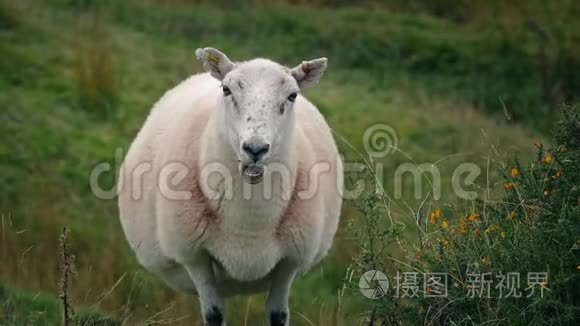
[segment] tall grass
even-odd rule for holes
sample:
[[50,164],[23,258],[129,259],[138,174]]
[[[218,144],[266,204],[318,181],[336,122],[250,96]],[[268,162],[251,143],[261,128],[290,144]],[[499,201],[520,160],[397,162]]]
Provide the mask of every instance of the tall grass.
[[109,33],[102,24],[97,14],[86,15],[81,18],[81,24],[78,30],[77,40],[74,46],[75,62],[76,91],[77,93],[79,106],[83,109],[97,116],[106,118],[114,115],[119,99],[119,87],[116,64],[114,57],[114,50],[111,43]]

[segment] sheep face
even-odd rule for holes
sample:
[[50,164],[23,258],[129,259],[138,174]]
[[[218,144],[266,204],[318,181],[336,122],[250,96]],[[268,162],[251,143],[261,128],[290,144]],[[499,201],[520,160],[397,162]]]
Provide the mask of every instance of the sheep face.
[[283,67],[267,60],[255,60],[241,64],[226,75],[222,82],[223,86],[223,105],[227,134],[231,145],[240,163],[240,169],[246,180],[252,183],[260,182],[263,176],[265,166],[271,161],[280,161],[288,151],[294,125],[294,113],[293,106],[299,90],[297,83]]
[[297,95],[300,89],[317,82],[326,67],[326,59],[322,58],[303,63],[292,70],[266,59],[255,59],[247,62],[233,63],[220,51],[210,48],[196,50],[197,56],[211,75],[222,82],[221,107],[225,125],[224,131],[234,153],[238,160],[240,171],[247,182],[254,184],[262,181],[266,167],[269,162],[284,162],[289,154],[294,126],[294,102],[304,100]]

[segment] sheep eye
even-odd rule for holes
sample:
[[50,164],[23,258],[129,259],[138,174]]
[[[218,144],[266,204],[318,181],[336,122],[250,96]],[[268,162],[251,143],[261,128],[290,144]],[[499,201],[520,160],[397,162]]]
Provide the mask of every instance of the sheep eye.
[[224,86],[222,87],[224,96],[232,95],[231,94],[231,90],[226,86]]
[[297,93],[293,93],[289,95],[287,99],[291,102],[294,102],[297,96]]

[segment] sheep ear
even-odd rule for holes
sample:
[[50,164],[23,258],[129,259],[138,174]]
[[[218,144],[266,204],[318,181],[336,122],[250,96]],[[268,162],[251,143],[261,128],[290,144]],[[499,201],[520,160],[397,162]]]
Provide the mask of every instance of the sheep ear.
[[305,61],[301,63],[301,64],[290,70],[291,74],[296,80],[300,88],[308,87],[317,83],[323,74],[326,69],[327,65],[327,58],[320,58],[309,61]]
[[204,70],[208,72],[215,78],[221,81],[225,76],[229,72],[236,66],[224,53],[214,48],[208,47],[206,48],[200,48],[195,51],[197,59],[202,63]]

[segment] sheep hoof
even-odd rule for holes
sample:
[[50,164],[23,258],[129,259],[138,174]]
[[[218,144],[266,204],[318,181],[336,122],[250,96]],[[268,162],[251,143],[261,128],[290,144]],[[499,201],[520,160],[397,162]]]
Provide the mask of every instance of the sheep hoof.
[[205,317],[206,325],[209,326],[220,326],[224,325],[224,318],[222,313],[218,307],[214,306],[207,313],[206,311]]
[[270,326],[286,326],[287,324],[287,319],[288,315],[287,312],[281,311],[274,311],[270,313]]

